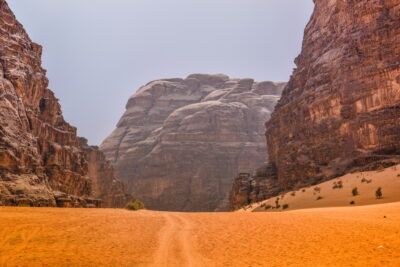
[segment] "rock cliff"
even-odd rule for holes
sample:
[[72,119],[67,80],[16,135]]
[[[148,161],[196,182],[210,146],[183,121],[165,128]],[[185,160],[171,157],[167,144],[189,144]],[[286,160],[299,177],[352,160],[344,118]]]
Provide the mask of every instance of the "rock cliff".
[[234,175],[241,171],[248,171],[265,162],[266,148],[264,137],[264,123],[275,105],[285,84],[281,83],[265,82],[256,83],[251,79],[231,79],[224,75],[215,75],[193,74],[184,79],[168,79],[153,81],[139,89],[128,101],[125,113],[120,120],[115,131],[103,142],[100,148],[115,168],[117,177],[127,183],[128,191],[137,198],[145,202],[146,206],[153,209],[187,211],[203,211],[224,210],[228,209],[228,196]]
[[0,0],[0,205],[60,206],[73,207],[89,207],[100,206],[101,201],[95,198],[92,189],[92,182],[88,174],[88,164],[85,158],[85,154],[80,147],[76,135],[76,128],[68,124],[63,118],[60,106],[52,91],[47,88],[48,82],[45,71],[41,66],[41,57],[42,47],[32,42],[20,23],[16,19],[4,0]]
[[[363,0],[357,1],[335,0],[315,0],[315,9],[311,19],[305,30],[302,52],[295,61],[297,66],[267,126],[266,134],[270,167],[276,170],[262,179],[238,177],[231,194],[231,206],[236,207],[241,204],[247,204],[255,199],[263,199],[272,195],[271,187],[278,186],[282,191],[320,182],[356,170],[370,170],[391,165],[400,162],[400,2],[396,0]],[[273,186],[262,187],[266,182],[275,184]]]

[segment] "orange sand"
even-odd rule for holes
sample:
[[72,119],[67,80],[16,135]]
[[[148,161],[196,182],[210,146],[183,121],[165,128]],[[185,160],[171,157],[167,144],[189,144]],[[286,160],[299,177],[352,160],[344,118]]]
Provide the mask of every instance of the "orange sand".
[[90,209],[14,208],[8,207],[0,208],[0,266],[240,266],[394,266],[400,266],[400,203],[355,207],[314,209],[274,213],[175,213],[146,211],[134,212],[115,209]]
[[[350,174],[313,186],[289,192],[279,196],[279,203],[281,207],[278,211],[282,211],[282,207],[285,204],[289,205],[288,210],[316,208],[329,207],[345,207],[351,206],[350,202],[354,201],[354,206],[367,205],[371,205],[395,202],[400,202],[400,165],[398,165],[378,171],[360,172]],[[265,206],[261,207],[262,204],[276,206],[275,202],[277,198],[277,196],[259,203],[255,203],[240,210],[238,212],[248,211],[246,212],[257,211],[277,211],[276,209],[265,209]],[[383,199],[377,199],[375,193],[378,187],[382,187]],[[333,190],[334,182],[342,182],[343,188]],[[352,189],[357,187],[359,194],[354,197],[352,193]],[[319,192],[314,190],[317,186],[320,189]]]

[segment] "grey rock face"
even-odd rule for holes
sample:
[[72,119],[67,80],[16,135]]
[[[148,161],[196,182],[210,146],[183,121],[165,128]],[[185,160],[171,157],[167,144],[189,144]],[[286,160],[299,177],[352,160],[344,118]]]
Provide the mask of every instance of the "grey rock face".
[[167,79],[154,81],[140,88],[128,101],[125,112],[113,133],[105,139],[100,148],[115,168],[117,177],[128,184],[128,190],[135,197],[145,202],[146,207],[153,209],[187,211],[203,211],[224,210],[228,208],[228,196],[234,177],[238,172],[251,170],[266,161],[266,149],[264,133],[264,125],[278,100],[285,83],[262,82],[258,83],[251,79],[231,79],[225,75],[215,75],[193,74],[184,79]]

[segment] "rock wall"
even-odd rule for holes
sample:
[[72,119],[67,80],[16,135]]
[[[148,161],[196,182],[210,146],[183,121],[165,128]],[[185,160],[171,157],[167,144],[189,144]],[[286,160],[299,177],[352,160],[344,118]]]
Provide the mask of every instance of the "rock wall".
[[114,169],[105,158],[104,154],[101,152],[97,146],[88,146],[86,138],[79,138],[81,148],[85,154],[86,159],[88,164],[88,175],[92,183],[92,194],[97,198],[102,200],[102,208],[114,208],[118,207],[121,208],[125,206],[132,198],[130,195],[126,194],[126,190],[125,186],[122,182],[115,178]]
[[65,207],[100,207],[101,201],[93,197],[91,180],[88,174],[88,164],[85,158],[85,154],[79,146],[76,134],[76,128],[68,124],[63,118],[60,106],[52,91],[47,88],[48,82],[45,71],[41,66],[41,59],[42,47],[32,42],[20,23],[16,19],[4,0],[0,0],[0,205],[60,206]]
[[[265,179],[272,179],[283,190],[314,184],[355,170],[373,169],[394,164],[400,160],[400,2],[396,0],[361,0],[357,1],[337,0],[316,0],[314,13],[305,30],[302,52],[296,60],[297,67],[284,91],[271,119],[267,124],[267,138],[270,167],[276,169],[276,176],[266,176]],[[258,193],[260,198],[269,197],[267,188]],[[253,189],[247,188],[247,196],[257,194]],[[232,194],[234,199],[240,187],[236,185]],[[239,204],[230,202],[232,207]],[[246,201],[253,201],[250,196]]]
[[118,178],[127,183],[129,192],[139,199],[145,202],[146,207],[153,209],[185,211],[208,211],[228,209],[228,196],[234,175],[240,171],[248,171],[265,162],[266,150],[264,136],[264,122],[275,105],[285,84],[268,82],[255,83],[252,79],[231,79],[224,75],[215,75],[193,74],[184,79],[167,79],[154,81],[141,88],[128,101],[125,113],[120,120],[115,131],[99,146],[109,161],[114,165]]

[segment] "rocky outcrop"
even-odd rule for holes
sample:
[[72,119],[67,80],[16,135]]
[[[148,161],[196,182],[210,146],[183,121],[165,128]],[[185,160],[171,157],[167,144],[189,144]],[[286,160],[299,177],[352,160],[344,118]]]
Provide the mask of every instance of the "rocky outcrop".
[[0,205],[58,206],[65,207],[100,207],[101,201],[92,194],[92,182],[88,174],[88,164],[85,158],[85,154],[80,148],[76,135],[76,128],[68,124],[63,118],[60,106],[52,91],[47,88],[48,84],[45,71],[41,66],[41,56],[42,48],[31,41],[21,25],[16,19],[4,0],[0,0]]
[[85,155],[86,160],[88,165],[88,175],[90,178],[92,185],[92,195],[97,198],[102,200],[102,207],[110,208],[123,207],[130,201],[132,197],[126,193],[125,185],[120,181],[115,178],[114,169],[108,162],[105,158],[104,154],[99,150],[97,146],[88,146],[86,138],[79,138],[80,145]]
[[[302,51],[296,62],[297,67],[284,91],[271,119],[267,124],[267,140],[270,166],[277,170],[276,183],[283,190],[314,184],[356,170],[370,170],[391,165],[400,161],[400,2],[396,0],[364,0],[356,1],[334,0],[329,1],[315,0],[315,9],[310,22],[306,27]],[[258,198],[264,198],[268,191],[263,191]],[[269,175],[264,179],[272,179]]]
[[284,84],[269,82],[256,83],[251,79],[231,79],[224,75],[213,75],[193,74],[184,79],[167,79],[154,81],[142,87],[128,101],[125,113],[120,120],[115,131],[99,146],[116,170],[117,177],[127,184],[129,192],[144,202],[148,208],[164,210],[193,211],[203,211],[224,210],[228,209],[228,196],[234,175],[241,171],[248,171],[265,162],[266,150],[264,136],[264,122],[269,116],[278,99]]

